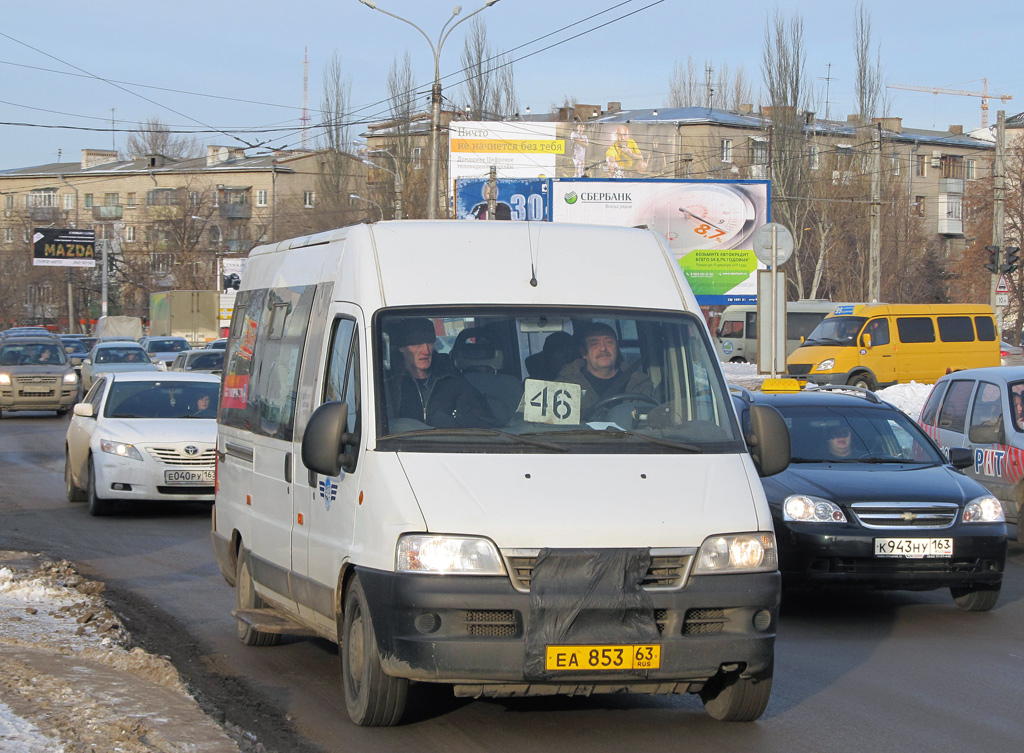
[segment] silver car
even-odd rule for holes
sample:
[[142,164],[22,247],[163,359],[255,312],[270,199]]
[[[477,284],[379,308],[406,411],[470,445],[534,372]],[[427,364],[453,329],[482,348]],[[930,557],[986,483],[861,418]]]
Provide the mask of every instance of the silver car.
[[202,372],[220,374],[223,369],[225,350],[203,348],[185,351],[178,354],[168,371],[177,372],[184,371],[193,372]]
[[137,343],[124,341],[99,342],[90,353],[90,357],[84,360],[81,365],[82,385],[84,390],[88,391],[98,376],[103,373],[130,371],[158,371],[163,370],[150,359],[144,348]]

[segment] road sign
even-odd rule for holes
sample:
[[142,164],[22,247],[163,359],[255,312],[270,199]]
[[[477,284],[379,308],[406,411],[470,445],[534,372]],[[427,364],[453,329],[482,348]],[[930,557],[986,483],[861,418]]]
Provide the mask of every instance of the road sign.
[[[996,287],[996,293],[1009,293],[1008,281],[1004,273],[1002,276],[1001,274]],[[1005,304],[996,304],[999,305],[1007,305]]]
[[761,226],[756,229],[752,237],[754,254],[761,263],[771,266],[773,262],[773,238],[775,246],[775,255],[777,264],[782,265],[791,257],[794,247],[793,236],[786,227],[778,223],[772,222]]
[[1005,307],[1009,305],[1009,293],[996,293],[996,307]]

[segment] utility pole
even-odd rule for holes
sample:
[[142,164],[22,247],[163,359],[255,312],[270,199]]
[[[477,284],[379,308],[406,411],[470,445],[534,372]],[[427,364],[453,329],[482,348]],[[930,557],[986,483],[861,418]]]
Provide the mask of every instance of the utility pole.
[[[997,122],[995,152],[993,167],[993,214],[992,245],[998,248],[1003,246],[1004,240],[1005,166],[1005,110],[1000,110],[997,114]],[[990,304],[995,312],[997,296],[996,289],[999,279],[999,274],[993,274],[990,283]],[[997,314],[996,319],[1001,323],[1001,317]],[[995,262],[998,264],[998,255]]]
[[869,285],[868,298],[870,302],[878,302],[880,298],[880,226],[881,204],[880,188],[881,156],[881,123],[871,130],[871,188],[870,211],[869,246]]
[[488,219],[496,219],[497,192],[496,173],[496,166],[492,165],[489,172],[488,189],[488,204],[487,213]]

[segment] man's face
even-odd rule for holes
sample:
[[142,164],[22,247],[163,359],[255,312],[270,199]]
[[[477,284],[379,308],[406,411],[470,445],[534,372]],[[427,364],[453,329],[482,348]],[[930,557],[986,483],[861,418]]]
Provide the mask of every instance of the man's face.
[[587,337],[584,342],[584,351],[583,356],[591,372],[599,375],[605,372],[614,371],[616,366],[618,356],[616,339],[610,334],[596,334]]
[[424,378],[429,370],[432,362],[432,357],[434,350],[434,342],[416,344],[400,347],[406,369],[413,377]]
[[621,144],[625,144],[629,138],[629,134],[628,129],[624,127],[620,127],[616,133],[616,140]]

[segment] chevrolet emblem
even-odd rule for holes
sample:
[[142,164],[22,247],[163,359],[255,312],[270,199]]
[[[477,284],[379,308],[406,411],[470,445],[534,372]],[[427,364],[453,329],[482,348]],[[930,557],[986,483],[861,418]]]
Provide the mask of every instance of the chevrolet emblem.
[[903,512],[900,517],[902,521],[907,522],[911,522],[916,520],[918,516],[914,513],[910,512]]

